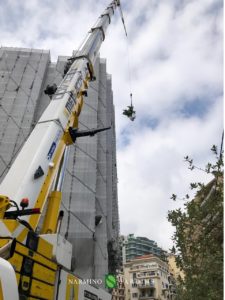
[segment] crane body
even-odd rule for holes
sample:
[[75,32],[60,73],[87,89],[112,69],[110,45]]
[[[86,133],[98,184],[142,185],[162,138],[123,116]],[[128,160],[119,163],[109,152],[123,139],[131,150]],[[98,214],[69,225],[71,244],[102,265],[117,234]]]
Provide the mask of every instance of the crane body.
[[[60,224],[60,207],[62,196],[62,186],[69,148],[79,136],[93,135],[98,132],[109,128],[99,128],[83,132],[79,131],[78,125],[84,99],[87,92],[89,82],[95,79],[93,67],[115,8],[120,5],[119,0],[114,0],[101,15],[96,24],[91,30],[79,53],[68,60],[64,76],[59,86],[49,89],[51,93],[51,101],[33,130],[0,186],[0,299],[8,300],[27,299],[56,299],[60,300],[73,299],[102,299],[106,300],[111,299],[111,295],[102,290],[89,285],[86,289],[79,282],[79,278],[71,271],[72,245],[58,231]],[[7,287],[5,275],[10,278],[11,288]],[[43,220],[40,225],[41,216]]]

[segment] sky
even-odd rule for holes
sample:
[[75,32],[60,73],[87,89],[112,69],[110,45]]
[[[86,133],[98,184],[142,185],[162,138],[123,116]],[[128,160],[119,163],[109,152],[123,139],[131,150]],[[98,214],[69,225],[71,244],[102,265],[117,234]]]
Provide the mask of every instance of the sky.
[[[219,0],[137,0],[122,0],[122,6],[128,34],[126,38],[118,10],[116,11],[108,30],[100,51],[101,57],[107,58],[107,72],[111,74],[115,108],[117,144],[118,192],[121,234],[133,233],[138,236],[144,236],[154,240],[162,247],[167,250],[172,247],[171,238],[174,230],[167,220],[168,210],[183,206],[183,201],[174,202],[170,198],[173,193],[181,198],[188,193],[190,182],[199,181],[207,182],[212,178],[200,170],[190,171],[183,157],[189,155],[198,167],[203,167],[214,158],[210,150],[213,144],[220,146],[223,127],[223,2]],[[71,55],[73,50],[78,48],[80,44],[101,13],[110,2],[106,0],[59,0],[55,1],[47,0],[0,0],[0,46],[24,47],[50,50],[52,61],[56,60],[58,55]],[[132,92],[137,118],[133,123],[122,114],[123,109],[130,103],[129,93]]]

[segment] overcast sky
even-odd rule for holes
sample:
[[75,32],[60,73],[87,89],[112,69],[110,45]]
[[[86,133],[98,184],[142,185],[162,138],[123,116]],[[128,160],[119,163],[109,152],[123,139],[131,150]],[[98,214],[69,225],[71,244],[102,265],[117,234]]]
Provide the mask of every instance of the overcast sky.
[[[116,113],[119,204],[120,214],[121,234],[132,233],[152,239],[165,249],[172,248],[171,238],[173,230],[166,218],[168,210],[182,205],[182,202],[175,203],[170,198],[173,192],[181,197],[188,193],[189,182],[197,180],[209,181],[210,177],[200,171],[191,172],[184,163],[183,156],[190,155],[200,167],[213,159],[210,149],[213,144],[220,145],[223,126],[223,79],[222,75],[223,53],[222,35],[223,31],[223,2],[219,0],[122,0],[124,15],[128,33],[128,42],[125,36],[118,11],[112,21],[101,49],[101,57],[107,58],[107,70],[112,76],[114,99]],[[72,51],[77,48],[99,15],[110,2],[106,0],[56,0],[6,0],[0,4],[0,37],[2,46],[24,47],[44,49],[50,49],[53,62],[60,55],[71,55]],[[133,94],[133,100],[138,118],[133,122],[122,115],[122,111],[129,103],[130,89]],[[128,65],[128,55],[130,63],[130,73]]]

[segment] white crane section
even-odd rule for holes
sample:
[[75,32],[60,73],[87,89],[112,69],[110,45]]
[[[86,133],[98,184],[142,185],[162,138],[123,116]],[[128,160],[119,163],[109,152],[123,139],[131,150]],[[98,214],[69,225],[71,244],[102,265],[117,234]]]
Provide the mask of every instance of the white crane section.
[[[65,131],[70,124],[71,115],[76,111],[77,101],[81,91],[87,88],[87,81],[94,79],[93,67],[102,42],[105,38],[105,34],[115,8],[119,5],[119,1],[113,1],[103,13],[100,17],[95,27],[93,27],[81,49],[78,56],[72,57],[73,62],[69,70],[60,84],[50,103],[44,112],[35,128],[28,139],[0,186],[0,194],[5,195],[16,202],[18,206],[23,198],[29,198],[29,208],[38,207],[37,199],[40,195],[43,185],[51,168],[58,169],[62,154],[58,159],[54,161],[57,149]],[[34,177],[39,170],[42,175]],[[48,194],[50,192],[52,181],[48,187]],[[23,217],[25,220],[29,217]]]

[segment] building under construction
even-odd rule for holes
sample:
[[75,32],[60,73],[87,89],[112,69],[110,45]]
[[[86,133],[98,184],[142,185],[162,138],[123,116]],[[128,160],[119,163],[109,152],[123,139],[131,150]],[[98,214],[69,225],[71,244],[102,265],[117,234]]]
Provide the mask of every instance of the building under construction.
[[[103,279],[108,272],[113,272],[118,260],[117,251],[118,247],[119,223],[117,193],[116,146],[115,135],[115,124],[111,76],[106,73],[106,60],[98,58],[95,65],[96,80],[91,82],[87,97],[85,97],[84,105],[79,122],[79,129],[87,129],[111,126],[111,129],[91,137],[82,137],[76,140],[76,144],[70,146],[69,159],[64,182],[62,205],[61,209],[64,213],[60,229],[61,233],[66,236],[73,245],[73,267],[76,274],[84,278],[96,278]],[[54,83],[59,84],[63,77],[67,57],[59,56],[57,63],[50,62],[50,52],[43,50],[1,47],[0,52],[0,183],[6,174],[37,121],[51,100],[49,96],[44,93],[46,86]]]

